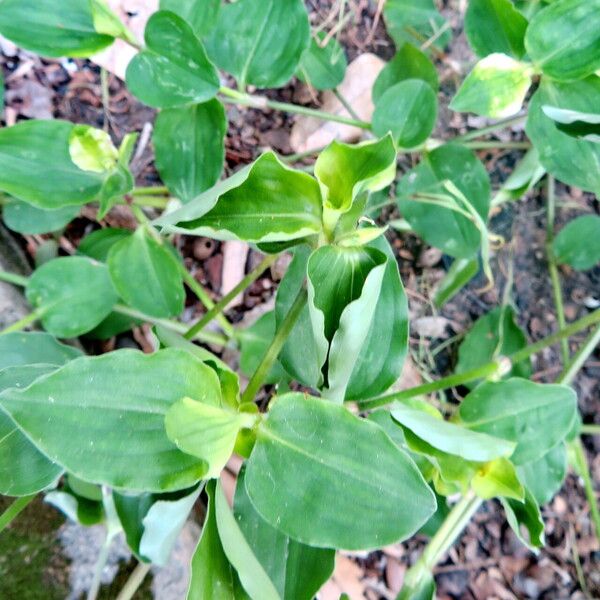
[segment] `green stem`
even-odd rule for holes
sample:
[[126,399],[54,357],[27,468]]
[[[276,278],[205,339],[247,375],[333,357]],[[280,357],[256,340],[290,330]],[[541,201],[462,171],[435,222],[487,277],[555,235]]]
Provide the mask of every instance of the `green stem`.
[[4,281],[11,284],[22,287],[26,287],[28,283],[28,278],[17,274],[0,270],[0,281]]
[[513,142],[491,141],[473,141],[464,143],[465,147],[475,150],[492,149],[531,149],[531,142]]
[[[208,311],[213,310],[215,306],[215,304],[204,289],[191,274],[187,270],[184,265],[181,265],[181,270],[184,280],[188,286],[194,293]],[[235,337],[235,331],[232,325],[220,311],[215,316],[222,329],[229,338]]]
[[581,426],[581,434],[584,435],[600,435],[600,425],[589,424],[587,425],[585,424]]
[[307,301],[307,294],[306,289],[302,286],[289,312],[277,330],[275,335],[261,362],[251,378],[241,398],[241,402],[252,402],[280,353],[284,344],[287,339]]
[[372,399],[358,402],[360,410],[369,410],[389,404],[395,401],[400,401],[431,393],[493,376],[499,374],[502,369],[502,363],[498,360],[470,370],[463,373],[454,374],[444,378],[397,392],[389,394]]
[[527,116],[525,115],[519,115],[511,117],[499,121],[492,125],[468,132],[462,135],[457,136],[450,140],[449,141],[460,143],[475,139],[483,136],[522,122],[526,120]]
[[435,566],[456,540],[480,506],[483,501],[470,490],[452,509],[436,533],[430,540],[422,555],[414,565],[407,571],[399,598],[414,598],[418,591],[432,575],[432,571]]
[[361,410],[368,410],[382,406],[397,400],[401,400],[445,389],[486,377],[492,376],[500,372],[508,370],[511,366],[523,361],[544,349],[589,327],[600,323],[600,309],[597,310],[568,325],[564,328],[508,356],[503,357],[461,374],[456,374],[422,385],[398,392],[359,402],[358,405]]
[[[554,238],[555,210],[556,205],[555,198],[555,180],[553,176],[548,175],[547,182],[547,228],[546,251],[552,287],[553,297],[556,310],[559,328],[562,329],[566,326],[566,322],[564,310],[563,297],[560,279],[556,262],[554,256],[552,245]],[[567,365],[570,357],[568,341],[566,338],[560,342],[563,366]]]
[[337,87],[332,90],[335,96],[345,109],[348,113],[353,119],[360,120],[360,116],[356,113],[351,105]]
[[559,378],[559,382],[568,385],[572,382],[576,374],[582,367],[593,351],[600,343],[600,325],[590,333],[590,334],[582,344],[566,366]]
[[151,186],[149,187],[135,187],[130,193],[131,196],[152,196],[156,195],[161,196],[169,196],[170,194],[169,189],[165,186]]
[[16,498],[13,502],[0,516],[0,533],[31,503],[36,496],[34,493],[33,495]]
[[[131,198],[132,204],[138,206],[142,206],[161,209],[165,209],[170,201],[169,197],[156,196],[150,195],[144,196],[140,195]],[[125,205],[130,203],[124,202]]]
[[[185,324],[170,320],[151,317],[141,312],[121,304],[118,304],[113,307],[113,311],[148,323],[161,326],[168,330],[184,335],[188,329]],[[210,344],[223,347],[227,345],[228,341],[224,336],[207,331],[205,332],[199,332],[193,337],[199,341]]]
[[116,600],[131,600],[141,585],[146,576],[150,570],[152,565],[149,563],[140,563],[136,567],[120,592],[116,598]]
[[[261,276],[263,272],[273,264],[277,260],[277,255],[268,255],[229,292],[218,302],[212,306],[204,316],[185,332],[184,337],[187,339],[191,339],[199,333],[206,325],[220,314],[229,304],[233,299]],[[236,335],[233,331],[229,337]]]
[[223,102],[248,106],[259,109],[265,109],[269,108],[295,114],[299,114],[327,121],[337,122],[367,130],[371,129],[371,124],[365,121],[344,117],[340,115],[289,103],[274,101],[262,96],[248,94],[225,87],[221,87],[219,91]]
[[37,309],[32,312],[21,319],[15,322],[0,332],[0,336],[15,332],[22,330],[36,321],[42,316],[44,311],[40,309]]
[[590,509],[592,520],[597,537],[600,537],[600,512],[598,508],[598,502],[594,488],[589,466],[581,438],[578,438],[569,444],[575,456],[576,466],[577,473],[582,477],[586,496]]
[[107,563],[112,543],[114,538],[114,534],[107,533],[106,538],[100,550],[97,561],[94,568],[93,576],[87,596],[87,600],[96,600],[100,589],[102,573]]

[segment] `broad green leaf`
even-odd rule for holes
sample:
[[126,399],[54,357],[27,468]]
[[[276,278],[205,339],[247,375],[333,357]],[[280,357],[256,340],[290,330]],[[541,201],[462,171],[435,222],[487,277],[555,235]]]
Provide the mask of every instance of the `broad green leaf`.
[[443,278],[438,285],[434,299],[434,303],[437,308],[440,308],[453,297],[471,281],[479,273],[479,259],[459,258],[454,260],[452,264]]
[[407,79],[387,89],[378,100],[376,104],[372,122],[373,132],[377,135],[383,135],[390,131],[397,145],[402,148],[413,148],[424,142],[432,132],[437,118],[437,99],[436,94],[428,83],[422,80],[414,79]]
[[552,106],[544,105],[542,109],[545,115],[558,123],[557,127],[561,131],[568,134],[573,137],[580,138],[589,141],[600,143],[600,112],[588,113],[583,113],[579,111],[559,108]]
[[392,60],[387,63],[380,73],[376,80],[372,90],[372,98],[374,103],[377,104],[385,91],[396,84],[409,79],[423,80],[432,88],[434,92],[437,92],[439,85],[438,75],[434,65],[427,55],[416,47],[409,43],[405,43],[398,50]]
[[538,151],[541,164],[560,181],[594,193],[600,192],[600,172],[598,168],[600,161],[600,145],[584,139],[578,139],[560,130],[559,124],[545,114],[542,107],[548,106],[585,113],[597,112],[600,99],[600,78],[595,75],[584,80],[568,83],[551,82],[543,78],[539,88],[530,101],[526,131],[534,146]]
[[[475,322],[459,346],[458,359],[455,371],[460,374],[479,367],[502,356],[507,356],[527,346],[527,339],[525,334],[519,327],[515,321],[515,314],[512,308],[508,306],[502,306],[492,310],[481,317]],[[513,365],[507,376],[529,378],[532,372],[530,359]],[[467,384],[470,388],[475,387],[476,383]]]
[[452,100],[449,108],[458,112],[471,112],[484,116],[496,118],[503,118],[511,116],[519,112],[531,83],[532,70],[530,65],[515,60],[505,54],[495,53],[487,56],[478,62],[466,78]]
[[217,481],[215,487],[215,514],[219,536],[226,556],[236,571],[242,586],[253,600],[279,600],[279,595],[273,583],[254,554],[243,534],[232,511],[227,502],[220,481]]
[[516,448],[510,459],[516,466],[537,460],[562,441],[570,430],[577,413],[577,396],[571,388],[561,385],[539,384],[523,379],[514,378],[500,382],[487,382],[480,385],[462,400],[459,411],[463,426],[475,432],[483,432],[516,443]]
[[111,249],[108,256],[108,268],[112,282],[119,294],[127,304],[144,313],[159,318],[179,315],[184,309],[185,293],[180,265],[173,252],[166,245],[166,241],[158,242],[145,227],[139,227],[134,234],[116,243]]
[[61,230],[79,214],[79,206],[68,206],[52,210],[43,209],[16,199],[9,199],[2,209],[2,217],[7,227],[13,231],[24,234],[42,234]]
[[0,404],[26,434],[51,459],[85,481],[104,484],[120,489],[151,492],[171,491],[188,487],[197,482],[207,472],[205,463],[183,453],[168,439],[164,429],[164,417],[171,405],[186,396],[217,405],[220,401],[219,383],[214,371],[183,350],[168,349],[148,356],[136,351],[122,350],[97,357],[76,359],[57,371],[37,381],[25,390],[7,390],[0,395]]
[[85,257],[67,257],[56,259],[46,263],[35,271],[29,280],[26,290],[26,298],[32,306],[42,312],[41,321],[45,329],[55,336],[65,338],[75,337],[91,330],[103,320],[111,311],[118,298],[110,279],[106,266]]
[[74,347],[60,343],[51,334],[39,332],[15,332],[0,336],[0,371],[9,367],[38,364],[55,365],[59,366],[65,364],[69,361],[82,355],[81,351]]
[[[240,344],[240,369],[246,376],[250,377],[258,367],[267,349],[271,343],[276,332],[275,311],[269,311],[262,316],[251,326],[238,332],[238,337]],[[266,384],[276,383],[288,377],[280,363],[276,361],[265,380]]]
[[490,182],[484,167],[471,150],[455,144],[449,144],[440,147],[425,155],[421,163],[402,178],[397,187],[398,202],[401,213],[415,231],[429,243],[441,249],[454,258],[472,258],[481,245],[481,233],[474,222],[463,214],[439,204],[437,200],[439,195],[449,195],[444,183],[449,180],[460,190],[483,221],[487,221],[490,199]]
[[[512,499],[500,499],[505,511],[508,523],[513,531],[521,542],[534,552],[539,548],[543,547],[545,543],[544,534],[544,523],[538,506],[535,499],[529,490],[525,488],[525,497],[524,502]],[[522,529],[524,527],[528,533],[528,539],[523,536]]]
[[560,443],[539,459],[535,461],[523,464],[518,467],[518,473],[520,478],[532,494],[537,502],[540,506],[549,502],[561,487],[565,479],[567,472],[567,451],[564,443]]
[[373,248],[345,248],[333,246],[322,246],[311,255],[307,263],[309,313],[317,350],[318,368],[324,371],[324,380],[318,384],[325,388],[326,397],[337,402],[342,402],[356,361],[370,329],[381,288],[387,261],[385,254]]
[[317,90],[325,90],[335,88],[343,81],[347,66],[347,61],[344,49],[334,37],[329,39],[325,47],[321,45],[327,36],[321,31],[316,37],[311,39],[310,45],[302,54],[296,75],[301,80]]
[[[62,467],[47,458],[18,427],[8,414],[0,408],[0,494],[12,496],[24,496],[36,493],[56,482],[63,471]],[[0,392],[13,388],[24,388],[37,379],[55,370],[58,366],[50,364],[27,364],[30,360],[43,359],[56,361],[58,365],[70,359],[66,356],[61,357],[59,352],[52,351],[44,337],[47,334],[39,334],[36,338],[40,341],[41,346],[39,354],[29,346],[26,351],[12,355],[12,365],[0,370]],[[4,342],[6,338],[12,338],[15,334],[9,334],[0,338]],[[4,355],[0,353],[1,359],[4,363]],[[18,337],[14,343],[20,344]]]
[[304,3],[300,0],[238,0],[240,1],[222,6],[216,25],[205,39],[206,48],[212,60],[223,70],[233,75],[242,89],[249,84],[262,88],[275,88],[283,86],[294,74],[304,51],[310,43],[310,30],[308,16]]
[[128,66],[126,74],[127,85],[133,94],[146,104],[159,108],[173,107],[187,104],[204,102],[214,97],[218,91],[220,83],[217,71],[208,58],[201,42],[195,35],[190,25],[174,13],[167,11],[160,11],[153,14],[146,25],[145,34],[146,48],[136,55]]
[[60,490],[47,493],[44,497],[44,501],[53,506],[60,511],[68,518],[74,522],[87,527],[104,522],[105,516],[102,501],[94,501],[81,497],[67,487]]
[[483,462],[492,460],[497,458],[510,456],[515,448],[515,444],[502,439],[472,431],[463,426],[449,422],[406,405],[400,404],[395,404],[391,411],[393,418],[404,427],[432,446],[446,453],[455,455],[467,460]]
[[[408,338],[408,316],[407,301],[399,274],[395,257],[387,241],[383,238],[379,238],[368,245],[388,255],[380,292],[369,331],[357,357],[346,392],[346,400],[357,400],[376,396],[389,388],[399,377],[407,350]],[[289,374],[307,386],[316,388],[321,377],[317,345],[315,344],[308,306],[300,316],[280,356],[281,363]],[[293,261],[279,287],[276,300],[276,320],[279,324],[288,312],[306,276],[307,263],[310,252],[307,247],[300,247],[296,251]]]
[[360,144],[351,145],[334,141],[321,152],[315,164],[314,172],[319,184],[323,200],[323,219],[326,231],[331,237],[341,217],[346,213],[351,214],[355,205],[361,210],[360,214],[354,215],[349,227],[354,230],[356,222],[361,215],[369,193],[383,189],[393,181],[396,173],[396,150],[391,136],[386,136],[378,140],[364,142]]
[[56,209],[70,205],[80,205],[90,201],[99,193],[102,183],[101,174],[82,171],[73,162],[69,153],[69,140],[75,126],[71,123],[59,120],[32,120],[20,123],[12,127],[0,129],[0,190],[12,195],[17,198],[44,209]]
[[465,32],[470,46],[480,58],[495,53],[501,53],[520,59],[525,54],[524,39],[528,23],[527,19],[516,8],[511,0],[470,0],[465,17]]
[[217,482],[209,481],[206,486],[206,490],[208,498],[207,511],[203,526],[200,540],[192,558],[191,569],[191,578],[187,596],[187,600],[244,600],[249,597],[241,590],[234,570],[228,560],[219,537],[215,512],[215,495]]
[[422,526],[435,510],[435,498],[413,462],[377,425],[352,415],[346,408],[329,402],[297,394],[287,394],[272,402],[268,417],[258,428],[257,442],[247,464],[246,489],[253,505],[261,516],[274,527],[298,541],[314,546],[353,549],[375,548],[407,538]]
[[69,153],[74,164],[82,170],[103,173],[111,170],[116,166],[118,158],[118,151],[115,147],[108,133],[102,130],[86,125],[75,125],[72,130],[69,139]]
[[195,401],[189,398],[183,398],[171,406],[165,417],[165,425],[167,436],[182,451],[202,459],[207,465],[207,471],[204,478],[218,478],[222,470],[232,454],[238,434],[242,428],[253,428],[258,417],[252,414],[235,412],[231,409]]
[[419,45],[435,36],[434,46],[442,48],[448,44],[451,38],[451,31],[448,25],[439,12],[435,8],[433,0],[386,0],[384,7],[384,16],[387,30],[398,47],[407,41]]
[[245,538],[255,555],[277,589],[280,597],[284,600],[312,600],[321,587],[334,571],[335,551],[328,549],[311,547],[291,539],[266,522],[255,509],[248,496],[245,486],[245,466],[238,475],[234,501],[234,515]]
[[554,240],[552,246],[553,254],[558,262],[568,264],[578,270],[585,270],[590,269],[600,262],[600,216],[594,215],[586,215],[575,218],[562,228]]
[[196,35],[200,37],[208,33],[216,24],[221,4],[221,0],[160,0],[160,10],[169,11],[176,13],[191,25]]
[[217,183],[222,173],[225,155],[224,142],[227,126],[225,110],[219,100],[211,100],[202,104],[197,104],[185,107],[166,109],[160,112],[155,123],[153,138],[155,152],[156,166],[164,183],[168,186],[170,192],[184,203],[188,202]]
[[560,81],[567,81],[585,78],[600,69],[600,0],[558,0],[537,13],[528,26],[525,38],[525,46],[530,57],[536,66],[547,76]]
[[132,231],[125,229],[109,227],[97,230],[84,237],[77,249],[78,253],[89,257],[100,262],[106,262],[111,249],[116,243],[132,236]]
[[510,461],[505,458],[499,458],[486,463],[479,468],[472,480],[472,488],[479,497],[486,500],[497,497],[511,498],[523,502],[525,491],[517,475],[516,469]]
[[20,47],[44,56],[59,57],[63,56],[84,57],[90,56],[112,44],[113,36],[98,34],[95,30],[91,7],[88,0],[61,0],[59,7],[54,0],[3,0],[0,4],[0,33]]
[[127,28],[117,15],[113,11],[109,5],[107,0],[89,0],[95,32],[107,35],[116,38],[121,38],[133,43],[137,43],[135,37]]
[[158,219],[155,223],[168,231],[185,233],[189,235],[202,235],[223,240],[238,238],[250,242],[275,242],[301,239],[309,235],[319,234],[321,227],[322,204],[318,185],[314,179],[305,173],[291,169],[283,164],[271,151],[264,154],[251,164],[202,194],[179,209]]
[[168,494],[152,494],[130,495],[114,492],[113,497],[117,513],[126,536],[127,542],[133,552],[143,560],[163,567],[168,560],[178,535],[183,527],[194,504],[200,494],[200,489],[196,488],[192,490]]

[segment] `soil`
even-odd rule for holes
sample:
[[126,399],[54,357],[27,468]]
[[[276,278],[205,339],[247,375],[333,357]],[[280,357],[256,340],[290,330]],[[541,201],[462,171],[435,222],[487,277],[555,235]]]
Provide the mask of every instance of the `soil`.
[[[438,312],[431,305],[431,291],[451,261],[410,234],[389,233],[409,297],[412,318],[435,316],[444,319],[443,335],[432,339],[411,331],[411,358],[416,373],[443,376],[453,369],[458,341],[474,320],[501,302],[513,271],[511,298],[518,313],[518,322],[533,342],[552,332],[557,326],[545,253],[546,229],[544,189],[535,189],[517,202],[505,204],[492,217],[491,230],[505,239],[493,257],[493,270],[497,275],[494,288],[483,292],[484,280],[478,277]],[[507,525],[499,503],[489,502],[480,510],[459,541],[436,570],[439,599],[533,598],[550,599],[600,597],[600,547],[594,535],[581,482],[572,474],[545,511],[547,546],[536,556],[521,545]],[[7,81],[7,123],[44,114],[102,127],[108,117],[109,132],[118,141],[128,132],[149,130],[155,112],[137,102],[116,78],[110,77],[110,105],[102,106],[99,68],[84,60],[45,60],[5,45],[0,60]],[[0,538],[0,598],[64,598],[68,592],[67,561],[56,549],[56,532],[63,519],[37,499]],[[335,584],[352,598],[393,598],[401,585],[403,573],[420,553],[426,540],[419,538],[369,554],[339,556]],[[254,159],[266,146],[290,154],[289,135],[295,117],[278,112],[265,112],[228,106],[229,128],[226,143],[226,173],[230,173]],[[437,137],[449,138],[483,122],[450,111],[447,107],[458,83],[475,61],[462,32],[464,2],[449,0],[442,9],[452,25],[453,41],[447,52],[437,60],[442,82]],[[394,55],[394,43],[388,38],[374,0],[347,0],[355,16],[339,36],[350,60],[367,50],[387,59]],[[222,252],[220,243],[181,237],[177,242],[188,267],[217,299],[221,285]],[[583,273],[567,268],[561,269],[567,321],[575,320],[600,304],[600,266]],[[575,381],[584,423],[600,423],[600,350],[596,350]],[[600,213],[599,200],[590,194],[558,184],[557,230],[577,214]],[[241,321],[248,312],[270,301],[279,276],[273,271],[257,281],[246,293],[242,303],[227,314],[233,322]],[[496,150],[477,153],[488,169],[495,189],[507,177],[522,152]],[[82,237],[94,228],[93,213],[86,211],[66,229],[56,250],[62,254],[75,248]],[[557,346],[534,357],[534,380],[552,382],[562,369]],[[149,143],[134,164],[138,185],[159,184]],[[85,343],[89,352],[97,353],[123,346],[144,346],[143,330],[106,343]],[[266,93],[277,100],[318,105],[295,80],[287,88]],[[325,22],[338,4],[334,0],[307,0],[313,24]],[[600,438],[584,438],[596,485],[600,483]],[[26,236],[16,240],[34,265],[36,251],[49,236]],[[125,209],[113,211],[107,219],[108,224],[126,226],[132,221]],[[190,296],[186,313],[188,319],[202,310]],[[503,139],[523,140],[522,130],[502,131]],[[414,156],[401,159],[400,170],[413,166]],[[133,566],[129,563],[117,576],[121,584]],[[584,336],[575,336],[570,343],[573,352]],[[383,217],[398,216],[395,209],[385,209]],[[257,257],[252,250],[247,263],[253,264]],[[150,597],[147,587],[137,597]],[[0,512],[7,503],[0,497]]]

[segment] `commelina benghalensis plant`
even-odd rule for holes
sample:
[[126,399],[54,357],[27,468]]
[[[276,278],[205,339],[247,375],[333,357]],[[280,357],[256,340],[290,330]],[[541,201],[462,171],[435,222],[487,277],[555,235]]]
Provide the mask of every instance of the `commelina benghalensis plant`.
[[[384,235],[388,226],[409,230],[454,259],[433,300],[439,308],[481,270],[491,283],[490,251],[498,237],[487,228],[490,206],[516,200],[544,178],[548,191],[550,274],[560,301],[559,263],[588,270],[600,260],[600,217],[588,215],[573,220],[554,237],[554,180],[594,193],[600,189],[600,0],[469,0],[465,23],[466,36],[478,60],[452,99],[451,109],[501,120],[448,141],[430,137],[437,119],[438,76],[430,55],[438,56],[452,34],[431,0],[386,0],[383,15],[398,51],[373,85],[373,122],[248,94],[246,88],[279,88],[296,76],[318,90],[335,88],[345,76],[346,57],[335,37],[312,33],[302,0],[163,0],[147,24],[143,44],[131,34],[103,0],[1,0],[0,33],[23,48],[47,57],[88,57],[123,39],[138,51],[127,68],[126,84],[135,97],[158,110],[153,133],[156,166],[165,187],[136,188],[130,166],[137,134],[126,135],[118,149],[105,131],[60,120],[29,120],[0,130],[0,184],[3,220],[12,231],[29,234],[61,231],[87,203],[97,207],[98,222],[117,204],[128,204],[140,223],[135,231],[102,226],[84,238],[75,255],[50,259],[27,278],[4,272],[1,279],[23,286],[33,312],[0,335],[0,493],[17,498],[0,520],[3,529],[37,493],[83,524],[107,523],[107,545],[120,530],[141,563],[138,581],[150,564],[164,565],[177,534],[202,493],[208,509],[193,561],[189,598],[311,599],[332,573],[335,550],[372,550],[423,533],[431,538],[423,554],[407,573],[400,599],[434,598],[433,569],[484,500],[498,498],[516,535],[534,551],[545,543],[540,507],[560,489],[569,462],[585,480],[594,524],[600,521],[581,443],[576,394],[569,384],[600,338],[600,310],[567,325],[558,301],[560,330],[530,346],[506,303],[482,317],[462,341],[454,375],[397,393],[388,391],[400,375],[407,352],[409,323],[406,298],[394,255]],[[305,114],[362,128],[366,140],[353,146],[335,141],[319,150],[312,172],[292,168],[295,158],[269,152],[223,180],[226,103]],[[171,242],[175,234],[244,241],[264,253],[265,259],[215,306],[187,270]],[[259,277],[283,251],[294,256],[277,291],[275,308],[248,331],[235,330],[222,313],[230,300]],[[472,149],[503,145],[476,138],[524,121],[527,152],[492,200],[488,173]],[[57,340],[82,336],[109,338],[142,322],[154,325],[155,352],[120,350],[93,357]],[[531,355],[562,340],[564,371],[555,385],[531,382]],[[238,374],[200,343],[242,348],[241,364],[250,378],[242,393]],[[218,477],[234,452],[243,458],[232,507],[227,503]],[[185,284],[208,306],[206,314],[189,328],[178,320],[184,309]],[[458,404],[435,408],[426,394],[461,384],[471,390]],[[389,224],[378,220],[381,201],[397,203],[401,218]],[[399,177],[396,168],[398,153],[414,153],[416,167]],[[591,335],[572,357],[566,338],[591,327]],[[255,400],[265,384],[272,386],[260,411]],[[38,320],[45,332],[21,331]]]

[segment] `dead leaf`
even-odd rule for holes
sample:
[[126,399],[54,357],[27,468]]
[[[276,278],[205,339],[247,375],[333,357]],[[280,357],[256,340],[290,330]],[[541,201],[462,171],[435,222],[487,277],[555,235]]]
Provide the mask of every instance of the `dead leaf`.
[[[376,79],[386,63],[375,54],[365,53],[356,58],[348,67],[345,78],[338,88],[343,97],[347,100],[361,120],[371,122],[374,106],[371,97],[371,90]],[[327,122],[311,117],[298,117],[291,133],[290,144],[295,152],[301,152],[325,146],[335,139],[347,142],[357,141],[364,131],[360,128],[333,122]],[[348,113],[341,103],[332,92],[328,91],[323,93],[322,111],[333,113],[348,117]]]
[[33,80],[27,79],[21,79],[17,84],[12,86],[6,93],[6,102],[18,110],[18,114],[33,119],[53,119],[52,107],[53,95],[52,90],[44,86]]
[[447,318],[439,316],[428,316],[418,318],[412,321],[411,328],[418,336],[429,338],[443,338],[447,337],[447,328],[450,322]]
[[[223,260],[221,287],[221,295],[225,295],[233,289],[244,277],[247,258],[249,250],[248,244],[235,240],[223,242],[222,248]],[[238,306],[243,300],[243,293],[235,297],[227,307]]]

